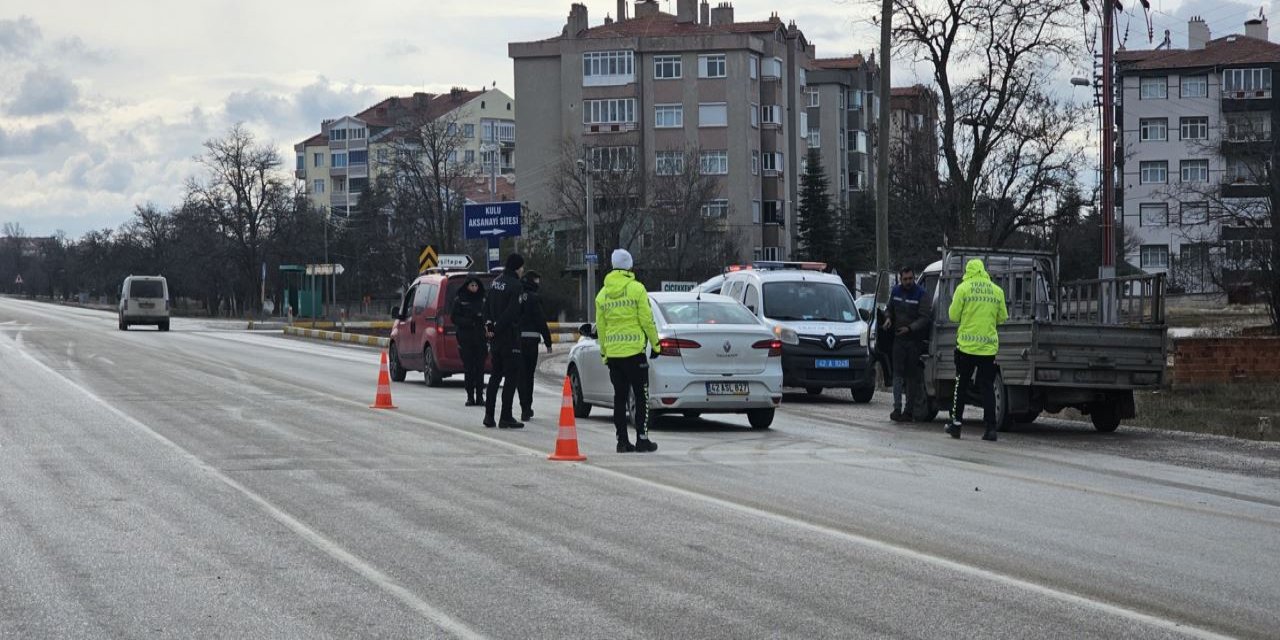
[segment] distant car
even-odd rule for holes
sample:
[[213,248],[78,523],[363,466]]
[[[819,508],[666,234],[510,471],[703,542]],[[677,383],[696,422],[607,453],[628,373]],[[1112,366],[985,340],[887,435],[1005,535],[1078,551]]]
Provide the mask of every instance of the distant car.
[[422,371],[427,386],[438,386],[444,378],[464,371],[454,325],[450,317],[453,300],[467,279],[474,277],[480,280],[487,290],[496,275],[489,273],[432,270],[416,279],[405,292],[401,305],[392,310],[393,324],[390,335],[389,356],[389,374],[397,382],[405,380],[408,371]]
[[[781,344],[769,327],[736,301],[720,295],[694,292],[649,294],[661,347],[661,356],[650,361],[649,404],[650,416],[677,412],[691,418],[710,413],[745,413],[752,428],[765,429],[771,425],[782,398]],[[593,326],[583,325],[583,337],[572,347],[568,368],[575,415],[581,418],[589,415],[593,406],[613,407],[613,391],[608,370],[602,359]],[[634,415],[634,406],[628,406],[628,414]]]
[[124,331],[133,325],[156,325],[160,331],[168,331],[170,327],[170,301],[166,278],[162,276],[139,276],[131,275],[126,277],[122,285],[118,313],[118,329]]

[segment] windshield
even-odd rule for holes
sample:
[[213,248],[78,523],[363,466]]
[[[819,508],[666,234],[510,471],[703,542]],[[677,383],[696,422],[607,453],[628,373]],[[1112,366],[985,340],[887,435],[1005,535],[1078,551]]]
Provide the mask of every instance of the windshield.
[[853,323],[859,319],[850,294],[844,285],[829,282],[790,281],[768,283],[764,284],[764,315],[772,320],[791,321],[820,321]]
[[161,299],[165,298],[163,282],[156,280],[133,280],[130,285],[129,297],[134,298],[154,298]]
[[760,324],[753,314],[740,304],[729,302],[689,301],[659,303],[660,310],[670,324],[718,324],[749,325]]

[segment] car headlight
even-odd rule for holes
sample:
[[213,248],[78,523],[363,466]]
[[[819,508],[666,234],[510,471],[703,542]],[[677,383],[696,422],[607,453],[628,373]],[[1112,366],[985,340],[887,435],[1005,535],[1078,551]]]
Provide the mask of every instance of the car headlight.
[[798,333],[794,330],[780,325],[775,325],[773,329],[775,336],[785,344],[798,345],[799,341]]

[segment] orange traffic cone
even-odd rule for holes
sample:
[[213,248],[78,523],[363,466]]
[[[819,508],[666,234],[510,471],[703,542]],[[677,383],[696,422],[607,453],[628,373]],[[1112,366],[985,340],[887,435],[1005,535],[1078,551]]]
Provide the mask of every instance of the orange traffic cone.
[[380,372],[379,372],[375,402],[369,407],[377,409],[396,409],[397,407],[393,404],[390,389],[390,379],[388,365],[388,352],[384,350],[381,355]]
[[566,375],[563,387],[562,402],[559,424],[559,431],[557,439],[555,452],[548,457],[549,460],[558,461],[585,461],[586,457],[579,452],[570,381]]

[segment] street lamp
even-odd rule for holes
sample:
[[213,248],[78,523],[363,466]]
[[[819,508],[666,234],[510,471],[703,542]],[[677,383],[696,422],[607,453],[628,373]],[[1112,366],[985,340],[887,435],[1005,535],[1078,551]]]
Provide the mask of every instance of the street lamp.
[[586,302],[587,312],[587,319],[589,323],[595,323],[595,312],[594,305],[596,282],[596,261],[600,256],[595,255],[594,228],[594,205],[592,192],[593,180],[592,172],[585,159],[580,159],[576,161],[577,171],[585,176],[586,240],[584,247],[587,273],[587,298]]

